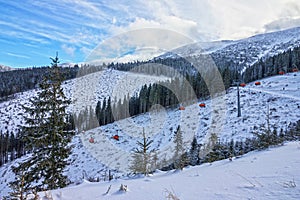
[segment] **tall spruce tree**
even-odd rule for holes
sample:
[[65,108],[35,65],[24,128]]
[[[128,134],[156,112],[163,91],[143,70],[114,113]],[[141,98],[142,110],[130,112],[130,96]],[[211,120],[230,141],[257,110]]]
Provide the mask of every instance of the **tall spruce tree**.
[[[66,109],[70,102],[66,97],[61,86],[62,80],[63,80],[58,66],[59,60],[56,54],[56,57],[50,59],[52,60],[51,67],[47,76],[45,76],[40,86],[40,91],[37,96],[32,98],[29,106],[24,106],[25,113],[24,116],[26,122],[25,126],[21,127],[26,149],[30,149],[31,155],[23,162],[13,170],[16,175],[16,180],[20,179],[24,180],[23,185],[26,185],[26,189],[34,190],[38,191],[43,190],[47,190],[65,187],[68,183],[67,177],[62,173],[68,164],[67,159],[71,151],[71,147],[69,143],[74,132],[67,129],[68,125],[66,121],[67,116]],[[14,189],[16,181],[11,183],[11,187]]]

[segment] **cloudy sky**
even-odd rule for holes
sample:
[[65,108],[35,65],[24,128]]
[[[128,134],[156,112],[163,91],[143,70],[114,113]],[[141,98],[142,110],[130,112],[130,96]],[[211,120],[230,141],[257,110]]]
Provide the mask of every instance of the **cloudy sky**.
[[[300,26],[300,0],[189,0],[185,1],[179,0],[94,0],[18,0],[12,1],[0,0],[1,11],[0,16],[0,64],[15,67],[23,67],[49,65],[50,61],[49,57],[55,56],[55,52],[58,51],[61,62],[73,62],[77,63],[86,61],[95,50],[101,48],[104,53],[97,54],[101,60],[135,54],[138,48],[147,49],[148,46],[152,50],[156,48],[167,48],[176,47],[192,41],[211,41],[225,39],[238,39],[248,37],[255,34]],[[107,44],[111,45],[108,52]],[[166,46],[159,46],[162,42]],[[130,39],[130,45],[127,44]]]

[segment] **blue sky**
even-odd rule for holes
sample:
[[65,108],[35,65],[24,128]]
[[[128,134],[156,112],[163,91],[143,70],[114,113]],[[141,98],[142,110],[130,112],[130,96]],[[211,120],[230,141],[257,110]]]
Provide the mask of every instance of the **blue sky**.
[[[43,0],[18,0],[12,1],[0,0],[1,11],[0,16],[0,64],[15,67],[25,67],[49,65],[50,61],[49,57],[55,56],[56,51],[58,51],[61,62],[69,62],[78,63],[86,61],[87,57],[103,44],[114,43],[116,38],[120,39],[119,35],[129,35],[130,31],[146,28],[153,28],[174,31],[187,37],[194,41],[207,41],[223,39],[237,39],[247,37],[255,34],[288,28],[300,25],[300,2],[296,0],[194,0],[187,1],[173,0],[146,1],[142,0],[53,0],[49,1]],[[150,46],[155,49],[153,40],[154,36],[147,38],[147,34],[140,34],[130,39],[140,41],[136,42],[130,42],[131,46],[120,42],[113,45],[109,55],[99,54],[104,61],[108,61],[115,56],[130,55],[135,54],[134,50],[140,42],[141,37],[150,43],[144,45],[143,48]],[[163,37],[157,37],[157,44],[163,42]]]

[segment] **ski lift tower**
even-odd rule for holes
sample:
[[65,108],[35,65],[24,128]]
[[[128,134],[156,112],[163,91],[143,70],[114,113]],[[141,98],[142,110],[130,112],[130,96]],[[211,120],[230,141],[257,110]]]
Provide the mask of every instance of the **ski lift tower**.
[[240,97],[239,84],[240,86],[239,75],[237,70],[237,66],[235,69],[236,69],[236,78],[233,84],[237,86],[237,108],[238,114],[237,112],[237,117],[240,117],[241,115],[241,110],[240,101]]

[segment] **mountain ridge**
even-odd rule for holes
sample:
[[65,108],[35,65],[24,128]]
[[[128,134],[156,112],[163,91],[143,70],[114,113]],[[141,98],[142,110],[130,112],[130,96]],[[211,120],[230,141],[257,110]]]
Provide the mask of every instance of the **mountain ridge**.
[[11,71],[15,69],[13,68],[8,66],[2,65],[0,63],[0,72]]

